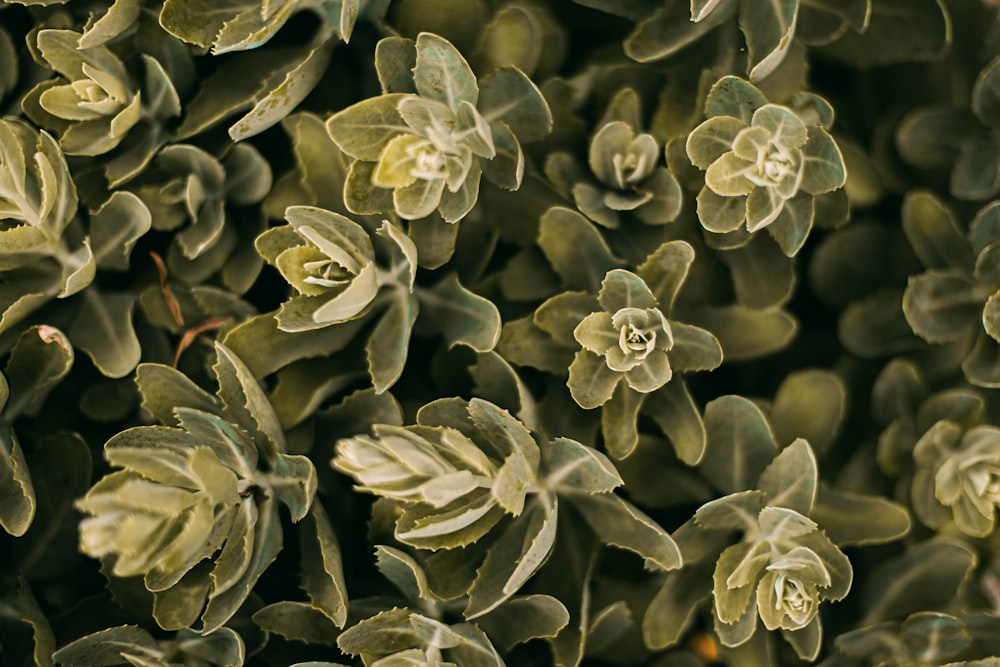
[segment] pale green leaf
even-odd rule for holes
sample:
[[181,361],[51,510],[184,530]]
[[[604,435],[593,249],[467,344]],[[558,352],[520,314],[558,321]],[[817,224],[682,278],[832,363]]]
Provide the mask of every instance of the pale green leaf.
[[967,336],[981,317],[983,302],[975,298],[976,285],[966,273],[954,270],[932,270],[922,274],[909,276],[903,299],[903,311],[909,324],[917,335],[931,343],[944,343],[960,340]]
[[569,368],[569,375],[567,383],[574,400],[585,409],[593,409],[606,403],[611,397],[619,381],[623,379],[623,375],[609,369],[604,358],[585,350],[578,350]]
[[322,611],[305,602],[283,600],[266,606],[253,613],[252,620],[266,632],[278,635],[289,640],[322,645],[333,645],[336,635],[336,627]]
[[702,170],[706,169],[724,154],[730,151],[734,140],[741,130],[747,127],[746,123],[740,119],[729,115],[721,115],[709,118],[691,131],[686,140],[686,151],[691,163]]
[[489,613],[479,617],[476,621],[477,625],[485,630],[496,645],[506,650],[532,639],[553,638],[570,622],[570,616],[565,606],[557,598],[544,594],[513,596]]
[[135,303],[135,295],[126,293],[101,293],[94,285],[83,293],[82,303],[78,315],[69,329],[68,333],[75,346],[83,350],[104,375],[114,378],[123,377],[134,370],[141,357],[141,347],[132,323],[132,314]]
[[791,45],[798,16],[799,0],[769,0],[757,3],[749,3],[743,0],[740,13],[740,27],[745,36],[749,53],[748,69],[751,82],[765,79],[780,65]]
[[[912,525],[909,511],[903,505],[879,496],[859,494],[832,488],[821,484],[810,516],[822,527],[833,542],[839,546],[867,545],[884,543],[897,540],[908,534]],[[864,521],[859,521],[857,517],[864,517]]]
[[14,431],[10,426],[4,425],[0,427],[0,524],[6,532],[16,537],[22,536],[29,528],[34,518],[36,510],[36,500],[30,472]]
[[512,131],[518,142],[529,142],[538,140],[551,132],[553,121],[552,114],[546,101],[537,87],[521,70],[513,67],[503,67],[492,72],[484,77],[480,85],[479,110],[487,121],[501,121]]
[[777,308],[759,309],[751,309],[736,305],[720,307],[711,307],[698,310],[697,317],[691,317],[694,323],[713,333],[722,345],[724,356],[727,362],[743,361],[768,355],[783,349],[790,344],[798,329],[797,321],[785,311]]
[[849,30],[841,39],[821,49],[825,53],[856,67],[867,68],[906,62],[924,62],[938,59],[952,43],[952,22],[946,5],[940,0],[878,0],[872,2],[867,28],[862,35]]
[[611,461],[598,451],[567,438],[554,438],[544,450],[545,460],[545,483],[547,487],[561,495],[573,495],[581,492],[589,494],[600,493],[608,493],[624,483]]
[[408,96],[401,93],[392,93],[363,100],[332,115],[326,122],[327,133],[343,152],[357,159],[374,162],[379,159],[383,149],[390,140],[402,134],[408,134],[412,132],[398,111],[398,104]]
[[611,399],[604,404],[601,413],[601,430],[605,447],[611,456],[620,460],[626,458],[633,452],[639,441],[638,424],[639,412],[645,399],[649,395],[633,391],[624,383],[620,383],[616,387]]
[[737,4],[734,0],[725,0],[719,7],[700,22],[690,21],[691,15],[686,2],[670,2],[637,24],[635,29],[624,40],[624,49],[627,56],[639,62],[648,62],[665,58],[698,41],[735,15]]
[[456,274],[451,274],[431,288],[416,292],[422,309],[442,332],[449,346],[466,345],[479,352],[487,352],[495,347],[500,335],[501,326],[500,313],[493,303],[462,286]]
[[444,38],[432,33],[425,32],[418,35],[416,41],[416,62],[413,70],[416,89],[420,95],[446,103],[457,113],[461,101],[467,101],[476,105],[479,92],[476,78],[466,60],[454,46]]
[[823,128],[813,126],[808,129],[808,141],[802,149],[802,179],[799,186],[802,191],[812,195],[818,195],[838,189],[846,184],[847,174],[843,156],[836,142]]
[[329,37],[306,53],[300,61],[286,71],[280,84],[256,100],[253,107],[227,130],[232,141],[240,141],[260,133],[277,123],[290,113],[316,86],[326,70],[336,39]]
[[151,228],[152,216],[142,200],[129,191],[115,191],[99,208],[91,213],[90,224],[91,243],[97,265],[99,269],[128,270],[131,251],[137,241]]
[[711,401],[706,405],[704,419],[707,436],[707,450],[700,466],[708,478],[725,494],[754,488],[757,479],[771,461],[778,450],[771,428],[764,415],[756,405],[747,399],[736,395],[727,395]]
[[510,524],[497,541],[493,543],[483,563],[477,571],[476,578],[469,592],[469,601],[463,613],[470,620],[491,611],[519,590],[547,559],[553,547],[557,524],[557,500],[553,494],[535,495],[527,506],[524,513]]
[[746,197],[733,197],[718,195],[707,185],[702,187],[697,197],[697,213],[700,223],[707,231],[718,234],[726,234],[739,229],[747,219]]
[[770,421],[778,442],[788,443],[797,437],[803,437],[820,456],[829,449],[838,436],[848,409],[848,399],[847,388],[843,380],[836,374],[818,369],[807,369],[787,375],[779,387],[770,410]]
[[707,436],[702,416],[683,379],[678,377],[673,379],[660,389],[648,395],[644,405],[645,409],[670,441],[678,458],[688,465],[697,465],[703,458],[707,445]]
[[552,207],[543,214],[539,224],[538,244],[566,287],[596,293],[600,286],[600,282],[608,271],[620,265],[620,261],[613,256],[607,244],[592,223],[576,211],[560,207]]
[[603,543],[633,552],[644,558],[648,567],[661,570],[672,570],[682,566],[681,553],[677,545],[667,532],[653,520],[625,500],[613,493],[588,495],[580,494],[568,498]]
[[376,391],[381,394],[389,388],[398,380],[404,369],[409,349],[410,336],[420,308],[418,301],[414,296],[400,291],[382,315],[369,337],[365,347],[365,354],[369,373]]
[[792,509],[808,517],[815,501],[818,483],[818,465],[813,451],[808,442],[800,437],[785,447],[762,472],[756,487],[768,495],[768,505]]
[[312,602],[313,608],[321,612],[336,627],[343,628],[347,620],[348,599],[339,545],[321,502],[313,502],[303,523],[300,535],[302,554],[302,586]]

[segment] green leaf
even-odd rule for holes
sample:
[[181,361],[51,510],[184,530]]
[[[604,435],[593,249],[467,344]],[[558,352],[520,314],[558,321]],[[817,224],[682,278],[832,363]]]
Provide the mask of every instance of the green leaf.
[[596,293],[606,273],[621,264],[612,254],[607,244],[592,223],[575,210],[559,207],[552,207],[543,214],[539,222],[538,244],[567,289],[576,289]]
[[766,504],[767,496],[763,491],[755,490],[745,490],[728,494],[710,501],[699,507],[693,518],[694,524],[698,529],[731,531],[735,530],[745,532],[758,527],[758,516]]
[[747,127],[747,123],[740,119],[729,115],[719,115],[709,118],[691,131],[686,140],[686,151],[691,163],[700,169],[704,170],[726,153],[732,150],[732,144],[738,134]]
[[799,186],[802,191],[812,195],[818,195],[838,189],[846,184],[847,174],[843,156],[836,142],[825,130],[819,127],[813,126],[808,128],[808,140],[802,150],[802,179]]
[[[828,487],[821,484],[810,516],[822,527],[833,542],[839,546],[869,545],[890,542],[902,538],[910,532],[912,521],[906,507],[896,502],[878,496],[857,494]],[[859,521],[857,517],[864,517],[864,521]]]
[[871,570],[859,598],[865,612],[859,622],[862,626],[890,619],[898,619],[918,611],[948,608],[956,598],[961,587],[967,582],[978,562],[977,554],[965,543],[941,538],[916,543],[898,556],[882,562]]
[[4,425],[0,427],[0,524],[6,532],[16,537],[22,536],[32,524],[36,510],[36,500],[30,472],[14,431],[10,426]]
[[156,640],[146,631],[136,625],[121,625],[96,632],[79,638],[56,651],[52,657],[58,664],[74,667],[78,665],[111,665],[122,664],[122,652],[133,651],[140,654],[158,650]]
[[141,357],[141,348],[132,323],[132,313],[135,303],[135,295],[126,293],[100,293],[96,286],[92,286],[82,294],[82,302],[77,316],[68,332],[70,339],[91,358],[94,364],[105,376],[115,378],[123,377],[134,370]]
[[798,14],[799,0],[772,0],[762,3],[748,3],[744,0],[741,4],[739,20],[741,29],[745,36],[749,53],[749,74],[751,82],[763,80],[776,69],[783,59],[791,45]]
[[739,157],[734,152],[727,152],[711,164],[706,171],[705,178],[706,184],[715,194],[725,197],[737,197],[749,194],[758,188],[746,175],[756,169],[755,164]]
[[500,336],[501,326],[500,314],[496,306],[489,300],[476,294],[462,286],[456,274],[451,274],[431,288],[418,291],[417,295],[422,309],[432,321],[436,322],[450,347],[460,344],[466,345],[479,352],[487,352],[495,347]]
[[972,92],[971,109],[978,119],[985,125],[992,128],[1000,126],[1000,59],[994,58],[982,70],[976,80]]
[[202,634],[207,634],[223,626],[246,600],[260,576],[275,559],[282,548],[282,531],[276,506],[272,499],[266,499],[259,503],[260,507],[256,524],[254,528],[250,559],[242,573],[231,586],[220,592],[213,592],[209,597],[207,605],[201,618],[203,626]]
[[839,434],[848,409],[848,393],[844,382],[837,374],[817,369],[808,369],[788,374],[779,386],[769,413],[770,420],[777,442],[788,443],[798,437],[805,438],[820,457],[827,452]]
[[727,395],[709,402],[705,408],[704,422],[707,435],[706,455],[701,463],[701,467],[708,479],[725,494],[754,488],[758,478],[774,457],[778,450],[771,428],[764,415],[756,405],[747,399],[736,395]]
[[922,62],[936,60],[945,52],[952,42],[952,22],[945,4],[939,0],[873,0],[867,30],[862,34],[849,31],[833,44],[819,50],[857,68],[867,68],[907,62]]
[[932,270],[922,274],[910,276],[903,298],[903,311],[907,321],[917,335],[931,343],[944,343],[960,340],[967,336],[981,316],[983,300],[976,299],[976,285],[965,273],[952,270]]
[[677,545],[667,532],[648,516],[614,493],[604,493],[591,495],[575,494],[568,498],[594,532],[603,543],[633,552],[645,559],[647,567],[664,570],[673,570],[682,566],[681,553]]
[[1000,159],[997,155],[996,143],[990,139],[976,137],[963,142],[951,173],[950,191],[956,198],[975,201],[992,197],[1000,188]]
[[[769,546],[766,542],[741,542],[724,549],[717,562],[713,576],[713,594],[715,614],[720,621],[727,624],[736,623],[746,612],[748,607],[756,605],[755,595],[758,581],[770,559]],[[738,576],[741,581],[733,582]]]
[[798,438],[782,450],[762,472],[756,487],[768,495],[768,506],[784,507],[792,509],[806,516],[810,514],[816,497],[818,481],[818,466],[812,449],[807,441],[802,438]]
[[478,354],[477,363],[470,368],[470,372],[476,384],[475,395],[495,404],[511,406],[518,419],[530,430],[537,430],[539,418],[537,404],[530,390],[510,364],[495,351]]
[[497,348],[500,354],[511,363],[521,366],[528,366],[559,375],[564,374],[573,360],[573,349],[555,341],[550,335],[535,325],[529,316],[504,323]]
[[598,302],[605,312],[612,314],[623,308],[633,308],[642,309],[657,308],[658,304],[656,298],[642,279],[630,271],[623,269],[613,269],[605,273],[598,296]]
[[260,378],[300,359],[330,355],[344,348],[353,338],[364,323],[363,319],[352,320],[335,326],[293,333],[280,330],[274,312],[255,316],[238,325],[226,333],[223,343],[237,354],[251,370],[255,378]]
[[795,264],[784,255],[779,247],[762,236],[756,236],[742,247],[720,253],[720,258],[730,269],[738,302],[749,308],[763,308],[782,305],[791,298],[796,282]]
[[69,372],[74,362],[74,352],[69,340],[60,330],[47,325],[37,325],[24,329],[14,344],[5,368],[5,385],[10,397],[3,409],[3,422],[10,425],[19,416],[33,416],[38,412],[49,394]]
[[757,87],[745,80],[732,75],[723,77],[714,83],[708,93],[705,103],[705,115],[709,118],[717,116],[731,116],[740,120],[746,124],[750,124],[757,109],[768,103],[767,99]]
[[697,563],[686,567],[682,570],[667,573],[663,583],[647,607],[642,623],[643,642],[653,650],[668,648],[679,643],[694,619],[703,602],[710,596],[711,592],[703,583],[711,574],[711,567],[713,563]]
[[135,244],[151,227],[152,215],[141,199],[129,191],[115,191],[99,208],[91,213],[90,224],[90,235],[92,248],[98,268],[124,271],[128,269],[130,253]]
[[221,343],[215,342],[217,359],[212,369],[219,383],[218,396],[226,413],[252,437],[269,466],[276,467],[280,455],[286,451],[284,434],[276,414],[261,386],[243,362],[231,350]]
[[378,160],[386,144],[396,136],[413,133],[398,111],[398,104],[409,96],[402,93],[391,93],[363,100],[332,115],[326,122],[327,131],[331,138],[343,152],[357,159],[374,162]]
[[982,129],[974,116],[966,110],[959,111],[949,107],[934,106],[916,108],[903,117],[895,131],[895,143],[900,154],[907,163],[923,168],[952,165],[962,145],[971,137],[981,133]]
[[399,378],[404,368],[408,354],[410,336],[419,311],[419,304],[415,296],[399,291],[379,320],[368,339],[365,348],[368,371],[376,391],[380,394],[392,386]]
[[726,22],[735,15],[737,3],[731,0],[726,0],[723,4],[701,21],[697,22],[691,21],[687,3],[680,1],[670,2],[637,24],[634,30],[626,38],[623,44],[626,56],[640,62],[649,62],[665,58],[700,40],[714,29]]
[[623,379],[623,375],[609,369],[604,358],[585,350],[578,350],[569,368],[569,375],[567,383],[573,398],[583,409],[593,409],[606,403],[611,397],[619,381]]
[[476,624],[485,630],[495,644],[505,650],[509,650],[517,645],[534,639],[555,637],[570,622],[570,615],[563,603],[554,597],[544,594],[513,596],[491,612],[478,618]]
[[478,109],[485,119],[491,122],[499,121],[505,124],[513,133],[519,142],[530,142],[539,140],[551,132],[553,121],[552,114],[544,97],[535,84],[521,71],[513,67],[503,67],[488,74],[481,82]]
[[378,78],[381,85],[383,94],[396,93],[416,93],[412,71],[416,64],[415,41],[407,38],[394,36],[381,39],[376,45],[375,54],[375,65]]
[[697,197],[697,213],[700,223],[707,231],[717,234],[725,234],[739,229],[747,219],[746,197],[730,197],[717,194],[708,186],[703,186]]
[[643,280],[658,303],[661,310],[669,317],[678,293],[687,277],[695,257],[695,251],[689,243],[679,240],[662,243],[636,270],[638,277]]
[[554,438],[544,450],[545,459],[545,485],[560,495],[608,493],[624,483],[611,461],[598,451],[568,438]]
[[416,41],[416,63],[413,70],[416,89],[420,95],[446,103],[457,113],[460,102],[467,101],[476,106],[479,92],[476,78],[467,62],[453,45],[444,38],[432,33],[423,32],[418,35]]
[[1000,387],[1000,375],[998,363],[1000,359],[1000,347],[994,339],[985,332],[981,332],[978,336],[973,349],[963,361],[961,366],[966,378],[971,384],[982,387],[993,388]]
[[777,308],[759,309],[751,309],[738,305],[719,307],[706,307],[689,316],[693,323],[713,333],[721,344],[726,362],[736,362],[759,358],[781,350],[788,346],[798,331],[797,321],[785,311]]
[[266,632],[276,634],[289,640],[322,645],[333,645],[336,635],[336,627],[322,611],[307,603],[283,600],[266,606],[253,613],[252,620]]
[[670,441],[678,458],[687,465],[697,465],[702,459],[706,450],[707,435],[700,411],[687,388],[686,384],[682,378],[674,378],[663,387],[648,395],[644,405],[645,410],[652,418]]
[[310,49],[291,67],[286,70],[282,81],[257,99],[250,110],[228,129],[228,134],[233,141],[239,141],[258,134],[271,127],[285,117],[306,98],[319,82],[326,71],[336,41],[335,37],[328,37],[315,47]]
[[930,269],[969,269],[973,264],[972,251],[952,211],[931,192],[918,189],[907,194],[903,201],[902,216],[903,229],[912,247],[923,265]]
[[626,458],[633,452],[639,441],[638,422],[639,413],[644,401],[648,395],[633,391],[624,383],[620,383],[616,387],[611,399],[604,404],[601,413],[601,430],[605,447],[612,457],[620,460]]
[[553,494],[541,494],[534,497],[526,506],[524,513],[514,521],[491,547],[483,563],[477,571],[476,578],[469,592],[469,601],[463,615],[470,620],[493,610],[519,590],[547,559],[554,544],[557,522],[557,500]]

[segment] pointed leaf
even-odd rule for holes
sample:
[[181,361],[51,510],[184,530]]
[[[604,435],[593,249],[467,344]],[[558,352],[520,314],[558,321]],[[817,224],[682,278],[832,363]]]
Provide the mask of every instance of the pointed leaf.
[[416,38],[416,63],[413,70],[415,86],[420,95],[446,103],[457,113],[461,101],[467,101],[475,105],[478,100],[478,87],[476,78],[466,60],[451,43],[436,34],[424,32]]
[[630,551],[644,558],[648,567],[657,569],[670,570],[682,567],[681,553],[677,545],[667,532],[648,516],[614,493],[604,493],[591,495],[574,495],[569,499],[601,541],[606,544]]
[[592,223],[576,211],[560,207],[553,207],[546,211],[540,219],[538,244],[566,287],[596,293],[600,286],[600,282],[608,271],[620,265],[620,261],[612,255],[608,246]]
[[397,298],[392,301],[369,336],[365,349],[368,371],[376,391],[380,394],[392,386],[399,378],[404,368],[409,350],[410,336],[419,311],[419,302],[412,295],[399,292]]
[[477,571],[476,578],[469,592],[469,602],[463,615],[470,620],[491,611],[519,590],[527,579],[531,577],[550,555],[555,539],[557,516],[557,501],[553,494],[543,494],[535,497],[523,514],[512,523],[503,534],[491,547],[482,565]]
[[814,453],[806,440],[798,438],[779,453],[761,474],[756,487],[768,495],[768,505],[792,509],[804,515],[809,516],[816,497],[818,481],[818,468]]
[[740,27],[745,36],[749,53],[749,75],[751,81],[760,81],[773,72],[781,63],[791,45],[798,16],[799,0],[769,0],[755,4],[751,7],[744,0],[740,14]]

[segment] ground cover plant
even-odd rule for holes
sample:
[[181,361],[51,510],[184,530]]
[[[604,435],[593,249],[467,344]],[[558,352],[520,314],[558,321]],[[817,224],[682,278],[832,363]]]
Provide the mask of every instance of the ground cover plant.
[[973,0],[0,0],[0,664],[85,667],[574,666],[1000,666],[1000,50],[999,3]]

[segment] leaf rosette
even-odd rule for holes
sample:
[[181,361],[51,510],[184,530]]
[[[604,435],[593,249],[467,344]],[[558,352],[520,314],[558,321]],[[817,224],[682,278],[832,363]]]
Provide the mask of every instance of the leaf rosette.
[[705,171],[705,184],[698,196],[698,215],[703,227],[713,234],[728,234],[744,227],[749,234],[768,228],[787,256],[793,256],[802,245],[815,219],[815,197],[840,189],[846,184],[846,169],[838,145],[823,126],[806,123],[791,107],[768,103],[762,93],[750,84],[735,77],[725,77],[714,85],[706,103],[708,118],[688,134],[686,149],[691,164]]
[[92,156],[104,154],[118,146],[142,117],[141,96],[123,62],[109,47],[101,45],[85,49],[77,47],[82,35],[71,30],[44,29],[37,34],[37,45],[41,58],[61,76],[42,83],[30,92],[28,96],[37,100],[37,105],[27,102],[26,109],[38,110],[36,121],[45,126],[52,126],[60,131],[60,145],[67,154]]
[[373,435],[343,439],[337,442],[333,468],[354,478],[359,490],[374,494],[390,507],[387,515],[395,517],[395,539],[419,549],[448,550],[474,545],[485,555],[466,591],[469,597],[465,615],[468,620],[490,612],[511,597],[544,564],[555,545],[560,502],[574,506],[603,542],[639,553],[655,568],[669,570],[680,566],[680,557],[670,536],[641,512],[612,492],[622,482],[611,462],[603,454],[570,439],[539,440],[521,422],[488,401],[476,398],[467,402],[456,398],[435,400],[418,411],[416,426],[374,425]]
[[717,341],[709,332],[691,325],[679,324],[683,337],[675,338],[676,326],[669,321],[660,308],[659,301],[641,277],[625,269],[613,269],[606,274],[596,301],[600,309],[585,316],[571,332],[576,343],[581,346],[569,368],[568,385],[575,400],[582,407],[589,409],[603,405],[611,398],[621,381],[631,390],[644,395],[657,390],[669,383],[674,374],[669,355],[676,344],[687,348],[682,354],[685,362],[698,358],[693,367],[714,367],[721,362],[722,353]]
[[958,353],[963,355],[961,369],[969,383],[983,387],[1000,387],[1000,369],[995,362],[1000,346],[1000,245],[996,241],[1000,225],[1000,202],[992,202],[978,211],[965,234],[951,210],[931,193],[917,191],[908,195],[903,206],[903,228],[920,261],[928,270],[909,276],[902,300],[902,309],[907,323],[916,335],[932,344],[955,344]]
[[761,474],[755,490],[736,492],[705,504],[695,513],[696,525],[715,530],[744,530],[743,540],[722,550],[715,565],[713,593],[717,632],[726,646],[738,646],[748,641],[755,631],[758,616],[767,630],[780,630],[803,659],[815,659],[822,638],[818,610],[824,600],[842,600],[851,588],[852,568],[850,561],[810,516],[815,506],[818,480],[815,457],[808,443],[800,437],[778,454]]
[[[292,206],[285,211],[288,225],[272,228],[257,238],[256,245],[261,255],[278,270],[296,292],[276,314],[281,331],[305,331],[345,322],[360,316],[372,303],[383,285],[395,284],[410,292],[417,253],[411,241],[403,232],[386,221],[379,230],[379,235],[387,240],[392,257],[400,264],[391,268],[382,268],[376,262],[375,247],[367,230],[359,224],[338,213],[310,206]],[[399,280],[393,277],[398,272]]]
[[327,132],[344,153],[355,158],[345,186],[345,201],[356,214],[393,211],[406,220],[422,219],[437,210],[446,222],[457,222],[467,215],[477,201],[482,174],[498,185],[514,191],[520,186],[525,165],[520,142],[541,138],[551,130],[552,117],[544,98],[528,77],[514,67],[499,68],[479,82],[466,60],[450,42],[432,33],[420,33],[415,42],[393,38],[381,41],[375,55],[384,94],[355,104],[333,115],[327,122]]
[[[550,156],[546,164],[546,170],[550,178],[565,188],[572,197],[578,209],[595,222],[609,228],[619,228],[623,214],[633,213],[637,219],[647,224],[665,224],[674,220],[680,212],[682,195],[680,185],[667,167],[660,163],[662,147],[651,134],[640,132],[629,122],[614,118],[600,126],[593,136],[589,147],[588,158],[591,175],[587,176],[568,153],[557,153]],[[615,99],[634,99],[637,106],[638,102],[633,90],[627,89]],[[563,183],[566,179],[574,182]]]
[[952,420],[941,420],[934,424],[919,440],[913,450],[916,469],[911,488],[914,511],[923,523],[937,530],[952,522],[962,533],[974,537],[984,537],[994,530],[996,509],[1000,502],[1000,428],[983,423],[967,428]]
[[85,554],[107,561],[112,577],[142,576],[145,587],[154,594],[154,618],[166,629],[188,628],[201,616],[204,635],[221,627],[249,595],[254,583],[282,548],[278,501],[288,507],[294,522],[307,516],[317,487],[314,467],[306,457],[285,454],[284,437],[272,407],[242,362],[224,347],[217,345],[219,361],[213,368],[220,387],[218,397],[210,396],[175,369],[155,364],[143,364],[136,373],[145,408],[166,425],[133,427],[115,435],[104,445],[105,459],[120,470],[105,475],[75,505],[88,516],[80,522],[80,548]]

